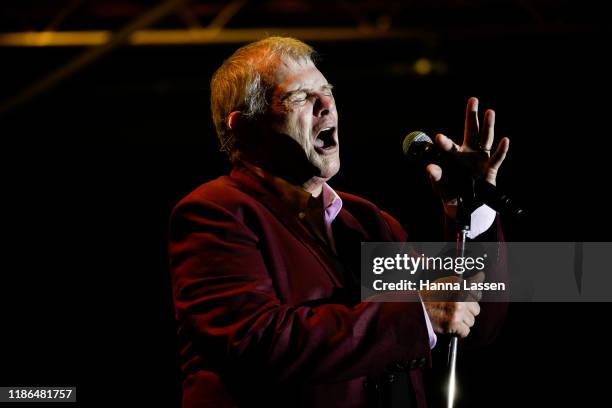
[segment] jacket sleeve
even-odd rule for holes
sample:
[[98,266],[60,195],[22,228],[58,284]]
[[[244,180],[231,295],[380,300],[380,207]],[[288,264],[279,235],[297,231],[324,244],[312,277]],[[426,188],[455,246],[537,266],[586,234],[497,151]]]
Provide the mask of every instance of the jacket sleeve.
[[[472,330],[472,332],[464,341],[467,347],[479,347],[487,345],[493,342],[500,333],[504,325],[508,311],[509,301],[509,297],[505,292],[503,296],[498,295],[494,295],[493,299],[485,292],[480,303],[481,311]],[[493,224],[489,229],[473,241],[497,243],[497,253],[494,261],[487,270],[487,281],[508,283],[508,270],[507,249],[499,215],[498,214]]]
[[267,377],[277,383],[295,380],[313,382],[342,380],[380,373],[391,365],[413,365],[416,360],[422,365],[430,359],[429,341],[421,302],[383,303],[360,303],[351,307],[340,304],[325,303],[314,306],[282,304],[276,294],[275,289],[259,249],[262,242],[236,215],[213,203],[200,200],[181,203],[173,213],[171,221],[169,250],[175,306],[179,325],[186,328],[209,360],[228,368]]

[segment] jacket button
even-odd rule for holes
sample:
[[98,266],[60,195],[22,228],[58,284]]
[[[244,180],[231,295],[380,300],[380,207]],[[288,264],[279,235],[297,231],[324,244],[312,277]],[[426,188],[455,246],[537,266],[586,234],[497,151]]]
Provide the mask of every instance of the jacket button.
[[304,219],[306,217],[306,213],[304,212],[300,212],[299,211],[298,216],[300,219]]

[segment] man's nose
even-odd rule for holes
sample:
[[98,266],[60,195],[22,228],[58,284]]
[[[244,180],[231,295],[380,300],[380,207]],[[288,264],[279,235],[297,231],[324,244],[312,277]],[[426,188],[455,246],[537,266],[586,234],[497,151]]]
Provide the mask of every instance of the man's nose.
[[332,109],[334,108],[335,104],[333,96],[325,95],[319,95],[316,100],[314,106],[313,112],[314,116],[319,117],[325,116],[329,114]]

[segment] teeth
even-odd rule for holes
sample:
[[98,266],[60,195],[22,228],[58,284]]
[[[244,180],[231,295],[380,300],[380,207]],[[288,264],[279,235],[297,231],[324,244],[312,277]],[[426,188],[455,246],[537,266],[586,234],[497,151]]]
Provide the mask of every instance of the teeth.
[[322,139],[318,138],[315,141],[315,146],[319,148],[322,148],[324,145],[324,141]]

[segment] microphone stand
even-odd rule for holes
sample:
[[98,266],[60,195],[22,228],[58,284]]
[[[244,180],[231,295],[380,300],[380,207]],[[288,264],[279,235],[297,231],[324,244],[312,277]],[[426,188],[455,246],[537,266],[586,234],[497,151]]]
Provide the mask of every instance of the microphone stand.
[[[457,195],[457,211],[455,223],[456,243],[455,257],[464,257],[467,237],[470,230],[471,220],[471,214],[475,206],[476,199],[475,194],[475,181],[470,175],[464,175],[461,179],[459,192]],[[453,408],[456,392],[456,364],[458,352],[458,335],[453,335],[450,340],[449,346],[448,359],[449,377],[447,407]]]

